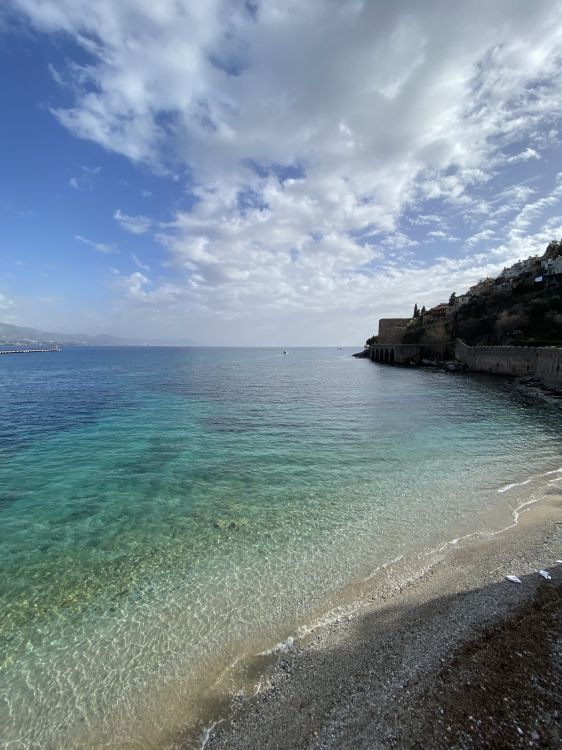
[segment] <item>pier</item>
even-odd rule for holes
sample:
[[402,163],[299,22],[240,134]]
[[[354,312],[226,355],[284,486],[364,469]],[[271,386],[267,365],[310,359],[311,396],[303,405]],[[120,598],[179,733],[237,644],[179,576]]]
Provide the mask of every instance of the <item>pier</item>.
[[9,354],[34,353],[53,352],[57,352],[62,351],[58,347],[57,348],[41,349],[20,349],[4,350],[0,350],[0,355]]

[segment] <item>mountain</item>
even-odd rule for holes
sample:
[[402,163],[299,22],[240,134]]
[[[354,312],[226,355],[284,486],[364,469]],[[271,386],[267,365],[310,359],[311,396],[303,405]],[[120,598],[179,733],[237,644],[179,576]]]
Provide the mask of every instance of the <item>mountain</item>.
[[73,334],[46,332],[34,328],[18,326],[0,322],[0,345],[27,345],[34,344],[43,345],[90,346],[198,346],[198,343],[190,339],[179,339],[175,340],[163,339],[129,339],[116,337],[105,334],[92,335],[79,333]]

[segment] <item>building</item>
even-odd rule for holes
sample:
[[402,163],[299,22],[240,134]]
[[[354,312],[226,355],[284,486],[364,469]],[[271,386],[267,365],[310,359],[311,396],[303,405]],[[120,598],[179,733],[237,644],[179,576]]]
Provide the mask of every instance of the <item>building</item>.
[[475,285],[470,288],[468,294],[471,296],[478,296],[487,293],[491,288],[494,285],[495,279],[491,277],[486,278],[481,280]]
[[455,296],[455,305],[457,308],[462,306],[466,304],[470,301],[471,295],[468,293],[464,294]]
[[438,321],[446,319],[448,312],[450,306],[446,303],[442,303],[432,308],[422,315],[424,325],[427,323],[432,323]]
[[513,287],[515,283],[515,278],[512,276],[505,276],[501,275],[495,279],[494,283],[491,289],[492,292],[505,292],[510,291]]
[[499,277],[499,279],[510,280],[516,279],[522,275],[528,273],[536,272],[538,270],[540,263],[540,259],[536,256],[527,259],[518,261],[509,268],[504,268]]
[[562,254],[554,258],[550,258],[541,262],[542,269],[545,276],[552,276],[562,273]]

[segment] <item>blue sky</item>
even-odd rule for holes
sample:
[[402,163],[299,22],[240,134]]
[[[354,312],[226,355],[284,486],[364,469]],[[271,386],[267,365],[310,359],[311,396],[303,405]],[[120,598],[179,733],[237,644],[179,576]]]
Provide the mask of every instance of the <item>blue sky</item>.
[[414,302],[431,306],[522,257],[541,252],[550,239],[562,237],[561,117],[562,107],[562,7],[548,0],[536,4],[515,0],[491,3],[400,0],[392,4],[365,0],[206,0],[118,0],[6,0],[0,11],[0,90],[3,104],[0,125],[0,321],[61,331],[108,332],[129,337],[190,338],[209,344],[358,344],[375,329],[379,317],[409,315]]

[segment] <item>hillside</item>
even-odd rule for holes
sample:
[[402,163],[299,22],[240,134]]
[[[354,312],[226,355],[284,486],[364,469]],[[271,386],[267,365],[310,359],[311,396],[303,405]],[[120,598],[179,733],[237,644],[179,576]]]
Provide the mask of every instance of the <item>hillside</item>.
[[402,342],[425,345],[437,350],[446,349],[448,343],[460,338],[470,345],[499,345],[562,346],[562,241],[549,244],[543,256],[520,261],[510,268],[506,268],[497,278],[483,279],[463,295],[451,294],[449,301],[427,311],[423,308],[418,312],[416,304],[414,316],[403,329]]
[[71,334],[42,331],[34,328],[18,326],[0,322],[0,346],[15,346],[42,345],[91,346],[198,346],[197,342],[190,339],[171,340],[167,339],[127,339],[104,334],[92,335],[79,333]]
[[545,282],[536,282],[531,278],[523,278],[510,291],[499,293],[491,292],[470,298],[469,303],[458,309],[452,328],[454,338],[461,338],[470,344],[523,345],[562,345],[562,280],[554,279],[546,285]]

